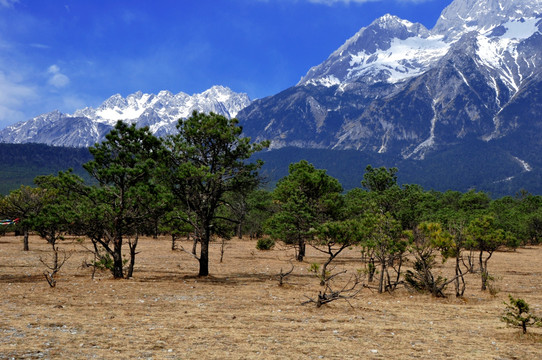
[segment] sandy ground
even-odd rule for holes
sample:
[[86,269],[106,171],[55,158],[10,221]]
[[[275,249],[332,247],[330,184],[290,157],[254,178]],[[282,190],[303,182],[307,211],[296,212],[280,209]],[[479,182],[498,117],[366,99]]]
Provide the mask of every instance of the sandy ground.
[[[113,280],[108,272],[97,272],[95,280],[91,278],[91,269],[81,265],[93,258],[78,242],[68,240],[61,246],[72,254],[60,273],[57,288],[50,288],[42,274],[45,268],[39,259],[50,256],[48,245],[39,237],[31,237],[30,252],[22,252],[22,238],[3,236],[0,240],[0,289],[3,295],[0,301],[0,359],[332,359],[542,359],[542,329],[530,329],[526,336],[520,330],[508,327],[500,320],[508,294],[525,299],[537,315],[542,315],[542,247],[521,248],[514,252],[499,252],[490,260],[489,267],[500,290],[495,297],[479,291],[480,281],[477,275],[469,275],[465,298],[456,299],[451,288],[446,291],[448,298],[438,299],[400,289],[391,294],[380,294],[365,288],[350,303],[340,300],[319,308],[312,304],[300,305],[308,297],[315,297],[320,289],[317,279],[307,269],[311,263],[323,260],[316,251],[310,249],[305,263],[294,263],[295,269],[280,288],[276,275],[282,269],[290,269],[291,250],[277,248],[266,252],[256,250],[255,241],[233,240],[228,243],[223,263],[219,263],[220,243],[212,243],[211,250],[210,278],[197,278],[197,261],[185,252],[172,250],[169,238],[143,239],[140,243],[134,278],[129,280]],[[336,271],[348,270],[351,274],[361,267],[359,250],[353,249],[339,256]],[[452,275],[451,262],[438,270],[445,275]]]

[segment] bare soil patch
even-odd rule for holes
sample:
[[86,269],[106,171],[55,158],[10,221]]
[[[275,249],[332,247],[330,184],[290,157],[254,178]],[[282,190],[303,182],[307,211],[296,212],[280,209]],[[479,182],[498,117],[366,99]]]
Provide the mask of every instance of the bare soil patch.
[[[526,336],[520,330],[508,327],[500,319],[508,294],[525,299],[537,315],[542,315],[542,247],[521,248],[514,252],[498,252],[490,261],[489,268],[500,290],[495,297],[480,291],[480,276],[470,274],[465,298],[455,299],[452,288],[447,290],[448,299],[437,299],[400,289],[392,294],[380,294],[364,288],[350,303],[339,300],[318,309],[313,304],[301,305],[307,296],[315,297],[320,289],[319,282],[308,270],[310,263],[324,260],[315,250],[309,250],[306,263],[294,263],[295,269],[281,288],[276,275],[282,268],[289,271],[293,251],[278,248],[266,252],[256,250],[256,241],[234,240],[228,242],[223,263],[219,263],[220,243],[211,244],[210,278],[197,278],[197,261],[185,252],[171,251],[169,238],[143,239],[138,248],[134,278],[129,280],[113,280],[108,272],[97,272],[95,280],[91,279],[92,269],[80,266],[93,256],[75,241],[66,241],[60,246],[73,254],[61,271],[56,289],[50,288],[42,274],[45,268],[38,259],[49,254],[49,246],[39,237],[31,237],[30,252],[22,252],[22,239],[12,236],[0,237],[0,351],[0,359],[356,359],[542,359],[542,329],[530,329]],[[359,250],[352,249],[339,256],[335,271],[346,270],[351,274],[361,267]],[[445,275],[451,276],[453,271],[451,262],[438,269]]]

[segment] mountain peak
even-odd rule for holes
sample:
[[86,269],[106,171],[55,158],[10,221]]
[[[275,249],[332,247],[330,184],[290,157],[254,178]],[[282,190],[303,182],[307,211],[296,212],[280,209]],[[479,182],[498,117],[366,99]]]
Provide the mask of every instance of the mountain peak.
[[373,21],[369,27],[374,26],[378,26],[382,28],[391,29],[395,29],[403,27],[409,28],[416,25],[410,21],[399,18],[398,16],[392,15],[388,13]]
[[484,1],[474,0],[455,0],[447,7],[442,12],[432,32],[440,34],[446,34],[447,38],[451,38],[460,35],[466,31],[477,29],[488,29],[499,25],[504,22],[512,20],[524,18],[537,17],[541,15],[542,0],[488,0]]
[[[310,69],[306,76],[302,78],[298,85],[307,84],[330,86],[346,83],[350,83],[360,80],[367,83],[371,83],[383,81],[395,82],[418,73],[424,69],[424,63],[433,58],[435,52],[440,54],[441,49],[447,47],[435,38],[430,38],[430,32],[421,24],[411,22],[390,14],[386,14],[372,22],[369,26],[363,28],[350,38],[323,63]],[[403,50],[414,47],[416,54],[405,54]],[[416,58],[414,62],[409,60],[410,55]]]

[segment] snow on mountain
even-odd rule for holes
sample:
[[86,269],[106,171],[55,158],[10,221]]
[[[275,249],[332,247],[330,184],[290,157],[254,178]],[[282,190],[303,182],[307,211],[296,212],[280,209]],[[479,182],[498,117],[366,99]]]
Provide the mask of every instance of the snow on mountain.
[[423,73],[433,66],[450,51],[451,45],[470,32],[478,32],[481,50],[480,57],[490,62],[494,61],[506,51],[514,51],[513,47],[539,31],[540,19],[542,8],[542,0],[531,1],[519,0],[494,0],[488,1],[456,0],[444,10],[435,27],[428,31],[423,25],[410,22],[388,14],[381,17],[368,26],[363,28],[337,50],[323,63],[310,69],[297,85],[332,86],[360,81],[370,84],[381,82],[395,83]]
[[445,34],[448,39],[456,38],[469,31],[476,30],[489,29],[504,22],[526,18],[538,17],[542,12],[542,0],[487,0],[483,1],[475,0],[456,0],[443,10],[433,30],[434,33]]
[[306,84],[332,86],[338,83],[346,83],[355,81],[361,78],[366,82],[374,82],[383,81],[396,82],[408,77],[421,73],[436,57],[440,57],[446,53],[447,45],[441,41],[441,37],[430,36],[430,32],[422,25],[413,23],[388,14],[376,20],[367,27],[363,28],[330,56],[324,63],[310,69],[306,76],[302,78],[298,85]]
[[535,94],[540,83],[542,64],[542,0],[454,0],[443,12],[434,28],[430,30],[421,25],[390,15],[385,15],[359,31],[334,52],[322,63],[311,68],[297,85],[274,96],[255,101],[238,115],[246,134],[256,140],[270,139],[274,148],[289,146],[344,149],[381,153],[396,154],[404,158],[423,159],[428,152],[472,138],[488,141],[502,138],[522,127],[520,113],[525,112],[518,104],[528,103],[536,118],[542,116],[536,112],[539,107],[527,94]]
[[96,108],[89,107],[76,111],[72,114],[63,114],[57,111],[41,115],[25,122],[21,122],[8,127],[0,131],[0,142],[19,143],[34,142],[65,146],[86,147],[102,140],[112,127],[120,120],[135,123],[140,126],[148,126],[153,133],[162,136],[176,131],[175,126],[179,118],[189,117],[194,110],[207,113],[213,112],[231,118],[235,117],[240,110],[249,105],[251,101],[246,94],[233,92],[229,87],[215,86],[199,94],[189,95],[182,92],[174,94],[168,91],[162,91],[157,94],[146,94],[139,92],[129,95],[125,98],[118,94],[112,96]]

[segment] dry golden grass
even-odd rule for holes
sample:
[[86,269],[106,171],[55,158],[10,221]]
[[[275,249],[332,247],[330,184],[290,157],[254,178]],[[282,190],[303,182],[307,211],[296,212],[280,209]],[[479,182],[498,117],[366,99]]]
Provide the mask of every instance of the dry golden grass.
[[[532,328],[526,336],[517,329],[507,327],[500,320],[508,294],[525,299],[538,314],[542,314],[542,247],[521,248],[514,252],[499,252],[490,261],[489,269],[496,278],[500,291],[495,297],[479,291],[480,281],[477,275],[469,275],[466,297],[456,300],[450,287],[447,299],[437,299],[400,289],[392,294],[377,294],[365,288],[349,303],[339,300],[317,309],[314,304],[300,305],[308,296],[314,297],[320,289],[317,279],[307,271],[309,263],[323,260],[314,250],[309,251],[306,263],[295,263],[294,272],[286,279],[284,287],[279,287],[276,274],[290,268],[291,251],[280,249],[264,252],[256,250],[254,241],[234,240],[228,243],[223,263],[218,262],[220,244],[211,244],[210,278],[197,278],[197,263],[189,254],[170,250],[169,239],[144,239],[140,243],[134,278],[130,280],[113,280],[108,272],[99,272],[93,281],[90,268],[81,268],[84,261],[93,257],[75,242],[65,242],[62,247],[73,254],[61,271],[56,289],[50,288],[42,275],[44,268],[39,259],[49,255],[49,248],[44,240],[32,236],[29,252],[23,252],[21,238],[0,236],[0,289],[3,295],[0,301],[0,358],[99,359],[435,359],[542,359],[542,330]],[[335,271],[347,269],[350,273],[361,267],[357,249],[339,255]],[[450,276],[452,264],[445,264],[439,271]]]

